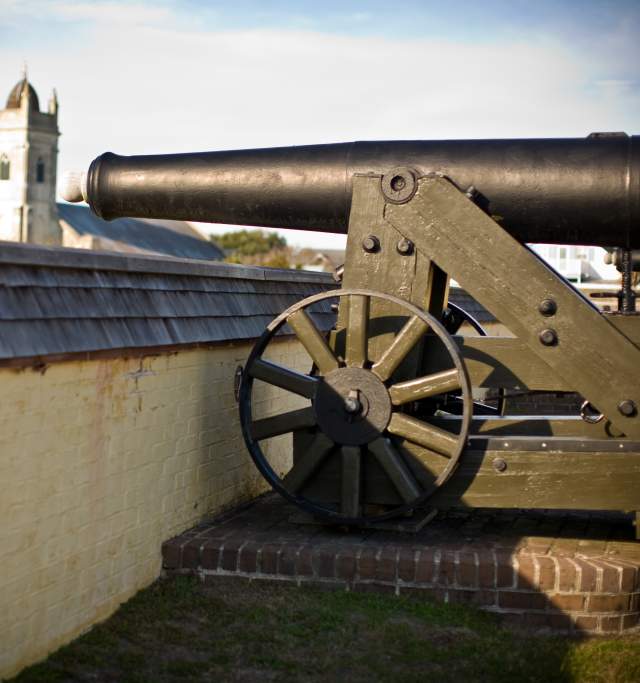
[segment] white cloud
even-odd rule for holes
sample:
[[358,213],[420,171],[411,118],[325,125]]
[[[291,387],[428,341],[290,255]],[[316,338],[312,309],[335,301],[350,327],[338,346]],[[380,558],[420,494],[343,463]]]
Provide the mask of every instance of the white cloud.
[[58,19],[85,21],[80,40],[61,40],[57,46],[31,49],[0,47],[7,93],[13,82],[7,65],[15,64],[16,79],[23,56],[28,59],[30,76],[43,99],[49,86],[57,86],[61,107],[60,168],[83,168],[98,154],[108,149],[127,154],[316,143],[358,139],[385,139],[547,136],[583,136],[594,130],[624,130],[636,125],[640,111],[637,85],[616,77],[601,77],[602,54],[583,54],[548,40],[498,42],[476,45],[444,40],[395,41],[369,37],[349,37],[291,30],[207,31],[171,12],[166,6],[130,5],[123,14],[121,6],[113,2],[47,4]]

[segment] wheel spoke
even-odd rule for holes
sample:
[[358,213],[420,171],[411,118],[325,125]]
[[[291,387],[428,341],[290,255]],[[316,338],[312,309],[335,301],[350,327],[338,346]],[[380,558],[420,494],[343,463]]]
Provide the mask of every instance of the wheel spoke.
[[310,407],[309,407],[258,420],[253,423],[251,429],[253,438],[257,441],[270,438],[291,432],[297,430],[312,427],[316,424],[314,410]]
[[379,360],[372,366],[372,370],[382,381],[386,381],[414,347],[417,342],[428,330],[428,324],[415,314],[404,326]]
[[405,503],[409,503],[417,498],[421,495],[421,491],[413,475],[392,443],[390,439],[386,438],[381,438],[369,444],[369,448],[385,471],[387,475],[392,482]]
[[321,373],[325,375],[338,367],[338,361],[326,342],[322,335],[306,312],[301,308],[288,317],[287,322],[294,331],[296,335],[309,354]]
[[314,398],[318,380],[315,378],[295,371],[272,362],[260,359],[254,361],[248,370],[249,374],[255,378],[279,387],[296,394],[308,398]]
[[415,418],[399,413],[394,413],[387,428],[390,433],[399,436],[424,447],[444,455],[450,457],[455,453],[458,444],[458,440],[455,435],[433,426]]
[[319,467],[331,451],[334,445],[324,434],[318,433],[303,456],[301,456],[283,480],[284,487],[295,494],[302,488]]
[[393,404],[398,406],[412,401],[416,401],[427,397],[461,389],[457,369],[453,369],[395,384],[389,388],[389,393]]
[[346,343],[345,358],[347,366],[352,367],[363,367],[367,359],[369,301],[368,297],[361,295],[350,295],[349,300],[348,325],[346,333]]
[[341,503],[341,513],[349,517],[357,517],[360,513],[361,485],[361,454],[360,447],[346,446],[342,446],[342,453]]

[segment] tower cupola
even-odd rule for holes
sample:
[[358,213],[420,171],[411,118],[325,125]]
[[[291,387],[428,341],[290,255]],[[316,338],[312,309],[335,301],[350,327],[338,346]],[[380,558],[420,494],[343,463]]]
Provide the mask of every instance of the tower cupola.
[[27,103],[29,108],[35,111],[40,111],[38,95],[33,87],[28,81],[26,74],[21,80],[17,82],[10,92],[5,107],[7,109],[19,109],[23,104],[24,99]]

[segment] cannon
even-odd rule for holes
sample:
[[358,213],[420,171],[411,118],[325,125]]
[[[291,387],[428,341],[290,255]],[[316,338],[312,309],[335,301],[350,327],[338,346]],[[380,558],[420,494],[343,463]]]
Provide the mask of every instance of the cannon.
[[[347,233],[346,259],[339,287],[300,301],[273,320],[256,343],[243,370],[239,393],[241,424],[248,451],[270,485],[313,517],[345,525],[421,525],[435,509],[458,507],[614,510],[636,513],[640,510],[640,331],[632,284],[635,250],[640,248],[640,138],[618,133],[601,133],[575,139],[365,142],[267,149],[127,157],[106,153],[96,159],[66,195],[73,200],[85,199],[96,214],[108,220],[120,216],[176,219]],[[624,294],[619,312],[602,312],[527,247],[536,242],[605,246],[622,262]],[[508,401],[478,402],[479,395],[505,396],[512,392],[572,392],[583,398],[583,409],[574,415],[510,415]],[[447,301],[452,278],[506,326],[511,336],[488,336],[472,318]],[[309,356],[308,368],[290,368],[269,358],[270,343],[280,334],[295,335]],[[291,409],[275,415],[259,415],[253,398],[263,384],[291,395]],[[289,438],[293,452],[288,466],[269,457],[271,441]],[[475,334],[461,334],[462,321],[470,322]]]

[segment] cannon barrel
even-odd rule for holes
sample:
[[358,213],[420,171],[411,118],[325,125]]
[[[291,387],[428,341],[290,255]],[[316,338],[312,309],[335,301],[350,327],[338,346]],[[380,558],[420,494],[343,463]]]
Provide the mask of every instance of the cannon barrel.
[[345,233],[349,223],[352,174],[366,173],[383,174],[398,166],[409,166],[421,174],[442,173],[463,190],[474,185],[489,213],[519,241],[629,247],[640,247],[640,137],[621,134],[595,134],[585,138],[551,139],[360,142],[231,151],[122,157],[108,152],[93,160],[86,178],[86,199],[95,213],[108,220],[119,217],[159,218]]

